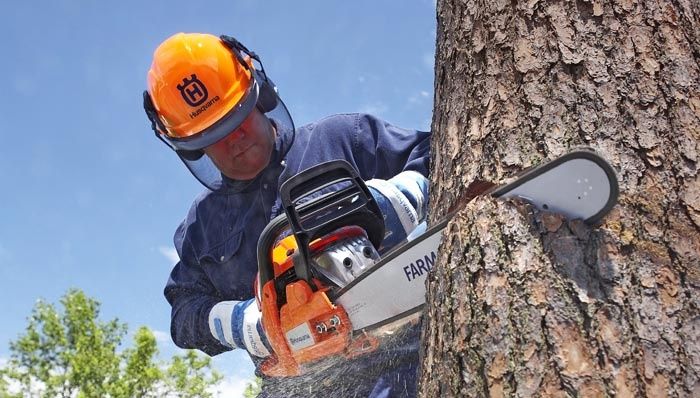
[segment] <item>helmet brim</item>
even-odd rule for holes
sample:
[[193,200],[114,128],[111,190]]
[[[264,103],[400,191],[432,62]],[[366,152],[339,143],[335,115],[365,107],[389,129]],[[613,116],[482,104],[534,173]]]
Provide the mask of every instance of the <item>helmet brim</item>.
[[[187,168],[202,185],[213,191],[226,191],[235,190],[245,185],[225,183],[221,172],[209,157],[203,153],[202,149],[224,138],[238,127],[245,118],[239,120],[232,115],[227,121],[222,120],[220,126],[211,126],[212,130],[207,131],[208,137],[218,137],[199,141],[200,145],[210,143],[201,147],[193,145],[187,147],[193,149],[180,149],[175,151]],[[275,107],[263,114],[274,124],[278,136],[276,140],[275,153],[271,161],[282,161],[294,140],[294,123],[284,103],[275,92],[277,99]],[[255,102],[247,113],[242,106],[238,111],[247,117],[256,105]],[[249,96],[257,99],[257,94]],[[283,140],[282,136],[292,137]]]
[[199,151],[219,141],[227,136],[241,125],[242,123],[254,109],[258,100],[259,92],[259,87],[257,79],[253,77],[252,83],[240,101],[220,119],[200,132],[186,137],[177,138],[165,135],[162,137],[175,149],[181,151]]

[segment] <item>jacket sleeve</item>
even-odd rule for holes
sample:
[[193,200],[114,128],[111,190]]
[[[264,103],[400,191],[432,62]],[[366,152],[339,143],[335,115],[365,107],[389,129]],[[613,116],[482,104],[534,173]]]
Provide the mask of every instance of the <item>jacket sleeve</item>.
[[173,340],[178,347],[186,349],[199,349],[210,355],[215,355],[230,349],[219,343],[210,333],[208,323],[208,317],[212,307],[221,300],[207,294],[206,277],[198,267],[189,266],[181,261],[173,269],[164,290],[165,297],[171,306],[171,335]]
[[376,178],[387,179],[393,177],[403,171],[410,170],[416,171],[428,178],[430,157],[430,139],[431,133],[415,130],[401,128],[368,114],[356,114],[353,141],[353,153],[357,167],[364,179]]
[[231,349],[219,343],[211,334],[208,323],[209,312],[216,303],[223,300],[216,293],[215,288],[202,268],[196,263],[183,245],[183,231],[185,227],[184,222],[178,229],[175,235],[175,243],[180,260],[173,269],[164,290],[164,294],[171,307],[171,335],[173,340],[178,347],[188,349],[198,349],[210,355],[215,355]]
[[413,170],[428,177],[430,157],[430,137],[432,133],[397,127],[372,115],[354,113],[333,115],[299,128],[293,145],[287,158],[287,166],[283,173],[281,181],[285,181],[297,173],[326,161],[340,159],[347,161],[358,171],[364,180],[377,179],[389,179],[404,171]]

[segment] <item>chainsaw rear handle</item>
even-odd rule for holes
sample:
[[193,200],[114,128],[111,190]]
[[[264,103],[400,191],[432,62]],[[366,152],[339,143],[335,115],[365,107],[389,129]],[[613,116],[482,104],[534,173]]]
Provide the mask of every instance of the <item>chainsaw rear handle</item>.
[[[306,280],[313,287],[311,282],[309,245],[311,241],[344,226],[355,225],[362,227],[366,232],[370,241],[375,247],[379,246],[384,236],[384,228],[383,217],[370,191],[362,179],[349,163],[343,160],[336,160],[323,163],[308,169],[292,177],[282,184],[280,195],[285,214],[274,218],[263,231],[258,242],[258,263],[260,278],[260,286],[274,278],[274,271],[270,256],[272,246],[277,238],[287,227],[291,228],[297,242],[298,250],[293,254],[296,278]],[[335,187],[339,188],[328,193],[322,191]],[[311,196],[318,196],[310,200]]]

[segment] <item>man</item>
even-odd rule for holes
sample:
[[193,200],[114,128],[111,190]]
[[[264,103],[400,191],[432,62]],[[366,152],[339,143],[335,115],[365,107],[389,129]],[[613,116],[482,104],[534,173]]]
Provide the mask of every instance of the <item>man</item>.
[[[157,137],[173,149],[196,178],[208,189],[195,200],[187,216],[175,233],[174,241],[180,260],[173,270],[165,288],[165,296],[172,307],[171,334],[176,344],[183,348],[197,348],[212,356],[234,348],[246,349],[257,366],[271,353],[260,324],[260,313],[254,300],[253,286],[257,270],[256,247],[260,233],[271,219],[282,212],[279,194],[280,185],[295,174],[325,161],[343,159],[350,163],[367,183],[381,209],[390,233],[384,240],[385,245],[405,237],[426,214],[429,149],[429,133],[400,129],[369,115],[349,114],[332,116],[295,130],[292,120],[257,56],[231,37],[181,33],[168,38],[156,49],[148,78],[148,89],[144,94],[144,107]],[[263,396],[315,396],[329,392],[339,396],[415,396],[418,332],[414,326],[377,352],[352,360],[340,360],[333,366],[295,378],[263,378]]]

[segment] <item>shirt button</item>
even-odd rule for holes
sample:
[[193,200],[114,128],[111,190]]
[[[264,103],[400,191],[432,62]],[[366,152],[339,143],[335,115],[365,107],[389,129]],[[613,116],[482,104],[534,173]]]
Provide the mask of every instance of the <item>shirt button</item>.
[[268,189],[268,184],[263,184],[263,188],[266,189]]
[[223,262],[225,258],[224,256],[221,256],[220,259],[221,262]]

